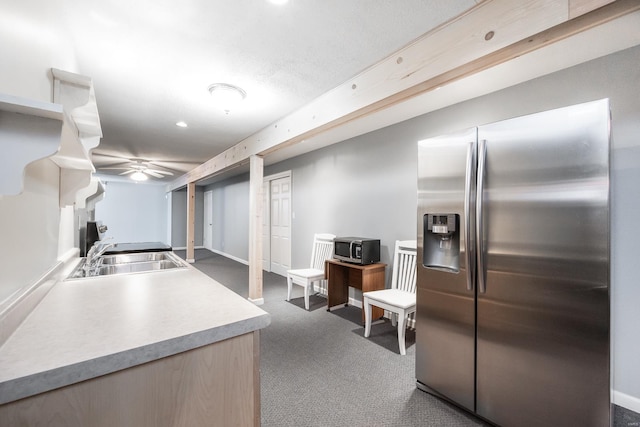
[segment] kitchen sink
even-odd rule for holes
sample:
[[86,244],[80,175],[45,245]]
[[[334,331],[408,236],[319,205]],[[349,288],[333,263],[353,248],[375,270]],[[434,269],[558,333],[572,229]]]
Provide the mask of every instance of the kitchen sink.
[[99,276],[128,273],[162,270],[183,267],[182,265],[170,260],[161,260],[157,261],[133,262],[118,264],[103,265],[98,268],[95,275]]
[[96,277],[112,275],[168,270],[178,268],[185,268],[185,264],[178,256],[171,252],[146,252],[142,253],[134,253],[107,255],[103,255],[96,260],[95,266],[87,271],[84,270],[85,258],[66,279],[72,279]]
[[171,260],[171,256],[169,252],[146,252],[142,253],[132,253],[108,255],[104,255],[102,258],[102,265],[124,264],[133,263],[138,263],[156,261],[160,261]]

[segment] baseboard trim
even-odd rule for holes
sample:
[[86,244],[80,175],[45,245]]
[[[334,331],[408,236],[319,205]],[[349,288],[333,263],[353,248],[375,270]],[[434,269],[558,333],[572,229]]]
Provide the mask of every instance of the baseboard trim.
[[353,297],[349,297],[349,305],[357,307],[361,309],[363,308],[363,305],[361,300],[352,298]]
[[614,390],[612,396],[613,403],[617,405],[625,408],[640,414],[640,398],[636,397]]
[[[314,293],[322,297],[327,298],[327,294],[326,283],[319,285],[316,283],[314,283],[313,288]],[[359,308],[362,309],[362,301],[358,299],[354,299],[353,297],[349,297],[348,301],[348,305],[354,306]]]
[[237,257],[218,250],[212,249],[207,249],[212,252],[230,259],[245,265],[249,265],[248,261]]
[[[249,262],[248,261],[229,254],[219,250],[205,248],[204,246],[197,246],[193,249],[205,249],[210,251],[213,253],[223,256],[232,260],[248,266]],[[173,250],[186,250],[186,247],[173,247]],[[196,262],[195,261],[195,260],[188,259],[185,261],[192,263]]]

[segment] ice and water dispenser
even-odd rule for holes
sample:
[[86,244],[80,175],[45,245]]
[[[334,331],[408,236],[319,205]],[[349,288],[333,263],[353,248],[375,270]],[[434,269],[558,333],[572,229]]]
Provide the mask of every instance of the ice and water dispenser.
[[455,273],[459,273],[460,239],[459,215],[450,213],[446,214],[424,214],[424,233],[423,266],[430,268]]

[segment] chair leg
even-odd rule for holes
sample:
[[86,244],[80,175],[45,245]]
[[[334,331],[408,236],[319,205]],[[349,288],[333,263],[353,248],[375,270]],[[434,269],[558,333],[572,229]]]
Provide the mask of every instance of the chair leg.
[[309,310],[309,290],[310,284],[308,283],[305,287],[304,291],[305,309],[308,310]]
[[391,325],[395,327],[397,325],[398,315],[398,314],[394,312],[390,312],[391,316],[390,314]]
[[288,288],[287,297],[286,301],[290,301],[292,289],[292,278],[288,276],[287,279]]
[[400,354],[402,355],[406,355],[405,339],[406,323],[406,314],[403,312],[397,314],[398,318],[398,339]]
[[368,298],[365,297],[363,302],[364,306],[365,322],[365,328],[364,337],[369,337],[371,328],[372,320],[372,307]]

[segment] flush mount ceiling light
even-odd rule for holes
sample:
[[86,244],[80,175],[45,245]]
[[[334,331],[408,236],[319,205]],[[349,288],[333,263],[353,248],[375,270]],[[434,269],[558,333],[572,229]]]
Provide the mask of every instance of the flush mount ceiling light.
[[225,83],[216,83],[211,85],[210,85],[208,89],[215,105],[227,114],[241,103],[246,97],[246,93],[244,90],[237,86]]
[[132,174],[131,174],[130,178],[135,181],[146,181],[148,178],[146,174],[140,171],[137,171]]
[[177,121],[175,125],[179,127],[184,128],[188,127],[187,123],[183,121]]

